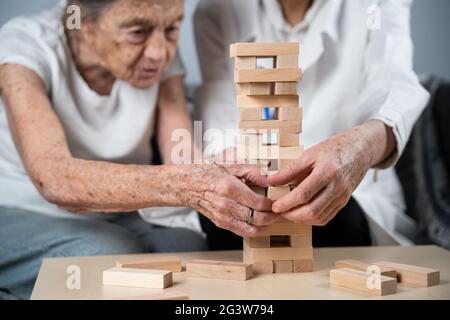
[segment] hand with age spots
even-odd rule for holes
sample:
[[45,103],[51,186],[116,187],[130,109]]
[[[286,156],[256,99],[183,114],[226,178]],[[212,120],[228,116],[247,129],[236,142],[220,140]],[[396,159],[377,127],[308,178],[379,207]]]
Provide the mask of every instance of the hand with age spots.
[[[184,190],[179,196],[186,202],[185,205],[193,208],[207,217],[220,228],[226,229],[231,231],[238,235],[245,237],[252,237],[257,236],[264,226],[270,225],[276,222],[281,216],[271,212],[273,202],[264,196],[256,193],[250,189],[249,185],[267,187],[267,177],[261,174],[261,168],[256,165],[250,165],[235,163],[229,163],[217,164],[217,160],[215,164],[200,165],[196,165],[188,167],[187,178],[181,180],[185,181]],[[249,207],[255,210],[254,219],[252,225],[246,224],[250,211]]]
[[279,213],[291,221],[320,226],[326,225],[348,202],[353,192],[371,167],[381,162],[394,151],[395,147],[392,130],[379,121],[374,120],[339,135],[333,137],[303,152],[299,159],[280,171],[277,175],[268,177],[268,184],[272,186],[288,184],[294,181],[301,181],[299,185],[287,195],[274,202],[272,209],[274,213]]

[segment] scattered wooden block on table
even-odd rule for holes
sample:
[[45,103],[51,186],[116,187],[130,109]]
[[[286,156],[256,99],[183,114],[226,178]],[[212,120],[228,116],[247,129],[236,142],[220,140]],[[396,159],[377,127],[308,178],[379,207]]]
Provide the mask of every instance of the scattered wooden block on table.
[[275,260],[273,261],[274,267],[274,273],[292,273],[293,271],[293,261],[291,260]]
[[166,270],[174,272],[182,272],[182,263],[180,258],[173,256],[168,257],[159,258],[151,257],[147,257],[128,259],[130,258],[125,258],[116,262],[116,266],[121,268],[140,269]]
[[238,95],[236,103],[237,103],[238,107],[243,108],[256,108],[271,107],[282,108],[280,107],[287,108],[298,108],[300,103],[299,102],[299,95],[268,96],[256,96]]
[[297,82],[276,82],[274,86],[274,94],[277,95],[293,95],[297,94],[298,90],[298,86]]
[[277,200],[290,193],[290,187],[288,186],[282,186],[278,187],[269,187],[267,190],[267,197],[272,200],[274,201]]
[[299,42],[292,42],[290,43],[237,43],[230,45],[230,57],[240,57],[249,56],[270,57],[284,55],[299,55]]
[[235,60],[235,66],[237,70],[250,69],[256,69],[256,57],[236,57]]
[[[360,261],[348,259],[346,260],[340,260],[335,262],[335,268],[339,269],[342,268],[347,268],[362,271],[367,272],[369,267],[375,264],[372,264]],[[384,276],[396,278],[397,274],[394,268],[388,268],[379,266],[380,270],[380,274]]]
[[313,248],[311,247],[298,248],[284,247],[274,247],[270,248],[249,248],[249,251],[253,260],[255,261],[280,260],[304,260],[313,259]]
[[298,68],[299,66],[299,55],[297,54],[293,54],[295,55],[278,55],[276,58],[276,67],[279,68]]
[[433,286],[439,284],[440,280],[440,274],[439,270],[435,269],[416,266],[385,261],[381,261],[373,263],[373,265],[386,268],[391,268],[395,270],[397,274],[397,278],[398,282],[403,283],[409,285],[428,287]]
[[240,280],[244,281],[250,279],[252,276],[252,265],[250,264],[235,262],[212,261],[204,260],[195,260],[187,263],[186,269],[189,277],[195,277],[216,279],[235,280]]
[[244,95],[255,96],[253,95],[265,96],[274,94],[275,88],[275,84],[273,83],[266,83],[262,82],[264,83],[244,83],[236,84],[236,91],[237,95]]
[[368,293],[374,295],[382,296],[396,293],[397,289],[397,283],[396,279],[379,275],[375,281],[376,283],[372,282],[374,276],[365,272],[346,268],[341,269],[334,269],[330,271],[330,283],[334,285],[343,287]]
[[314,260],[312,259],[305,259],[301,260],[293,260],[293,271],[294,273],[313,272],[314,270]]
[[172,272],[163,270],[134,269],[124,268],[119,268],[115,267],[104,271],[103,274],[103,284],[106,285],[118,286],[133,287],[151,288],[158,289],[164,289],[172,285]]
[[294,82],[300,80],[302,76],[301,70],[297,68],[279,68],[277,69],[260,69],[252,70],[248,69],[238,70],[235,71],[235,83],[249,83],[272,82]]

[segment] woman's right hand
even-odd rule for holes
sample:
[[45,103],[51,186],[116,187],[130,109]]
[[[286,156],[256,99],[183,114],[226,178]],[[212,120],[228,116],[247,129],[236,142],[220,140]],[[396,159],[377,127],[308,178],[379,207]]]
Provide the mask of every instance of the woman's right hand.
[[[188,206],[198,211],[207,217],[218,227],[229,230],[242,237],[254,237],[258,235],[263,227],[275,223],[281,216],[272,212],[272,201],[264,196],[256,193],[246,184],[263,187],[267,187],[267,177],[260,174],[260,167],[255,165],[237,164],[206,164],[204,165],[195,165],[190,167],[189,178],[185,185],[185,194],[180,196],[186,201]],[[247,223],[249,215],[251,209],[254,209],[254,219],[251,225]]]

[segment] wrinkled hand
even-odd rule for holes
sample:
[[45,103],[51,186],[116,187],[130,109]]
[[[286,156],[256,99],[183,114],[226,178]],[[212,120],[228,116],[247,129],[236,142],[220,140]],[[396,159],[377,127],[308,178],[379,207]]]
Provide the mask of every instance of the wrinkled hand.
[[[256,237],[263,227],[275,223],[281,216],[272,212],[272,201],[264,196],[253,192],[248,185],[267,187],[267,177],[260,174],[261,172],[260,167],[253,165],[248,165],[235,163],[231,164],[225,163],[219,164],[215,163],[195,166],[192,166],[189,174],[190,178],[189,185],[189,206],[203,214],[215,223],[218,227],[229,230],[240,236],[247,237]],[[247,224],[250,208],[255,209],[254,219],[252,225]]]
[[288,194],[274,203],[272,209],[276,213],[280,213],[289,220],[313,225],[324,226],[347,204],[352,194],[370,168],[374,158],[373,149],[367,141],[361,131],[355,128],[344,133],[333,137],[303,152],[299,159],[284,168],[276,175],[268,177],[268,184],[274,186],[288,184],[295,180],[302,182]]

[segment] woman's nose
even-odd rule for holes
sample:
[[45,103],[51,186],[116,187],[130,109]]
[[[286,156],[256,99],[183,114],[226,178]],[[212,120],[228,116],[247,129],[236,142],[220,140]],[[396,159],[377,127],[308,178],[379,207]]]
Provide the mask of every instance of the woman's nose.
[[149,39],[149,40],[146,45],[146,47],[144,53],[145,57],[154,61],[160,61],[165,59],[166,55],[166,41],[164,35],[155,32]]

